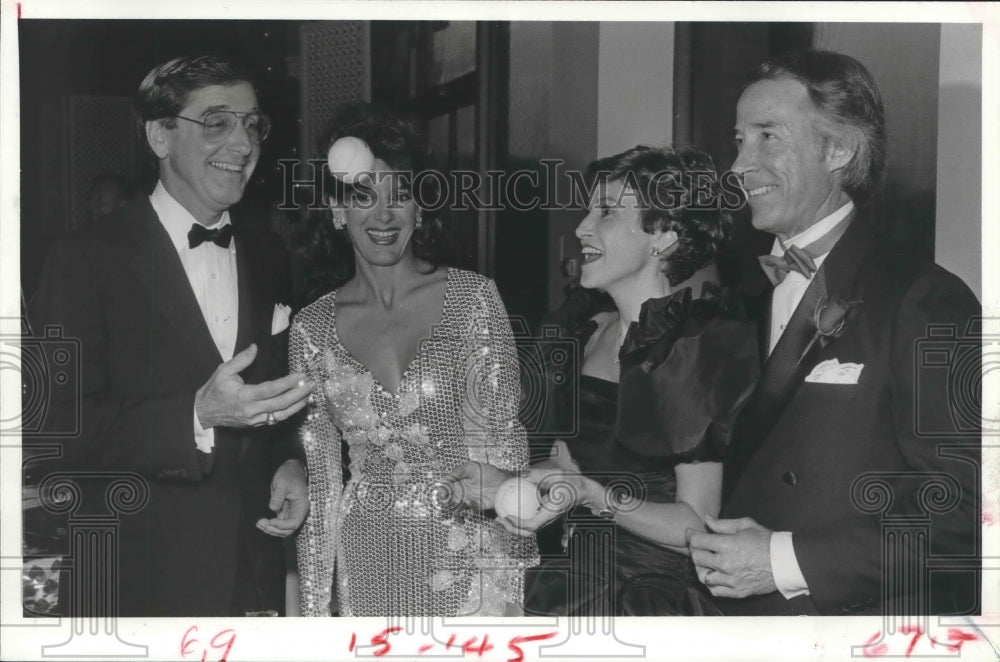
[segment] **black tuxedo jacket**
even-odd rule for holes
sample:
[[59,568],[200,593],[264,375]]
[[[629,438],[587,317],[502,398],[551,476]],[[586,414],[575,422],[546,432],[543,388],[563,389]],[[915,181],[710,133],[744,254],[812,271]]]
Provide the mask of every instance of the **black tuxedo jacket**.
[[[215,448],[209,456],[197,450],[193,438],[194,396],[222,361],[172,243],[146,197],[142,197],[93,227],[54,246],[32,304],[31,319],[38,329],[55,325],[64,337],[78,339],[81,362],[79,401],[53,400],[50,415],[69,417],[80,411],[80,434],[61,442],[62,454],[57,469],[106,475],[95,480],[77,479],[86,485],[81,513],[108,512],[102,499],[111,471],[139,474],[148,486],[148,502],[136,513],[119,517],[117,578],[120,600],[117,611],[121,616],[224,616],[262,609],[284,610],[284,567],[282,544],[253,527],[259,517],[268,516],[269,482],[280,461],[294,454],[294,447],[279,428],[215,429]],[[247,383],[257,383],[286,373],[287,334],[270,335],[274,304],[289,302],[288,263],[279,241],[261,225],[231,211],[238,266],[239,314],[236,353],[256,342],[257,359],[242,375]],[[97,611],[115,612],[115,605],[105,598]],[[71,572],[94,572],[71,564]]]
[[[721,600],[725,612],[746,615],[875,613],[881,610],[944,613],[976,609],[979,542],[980,377],[979,338],[963,338],[982,311],[974,295],[958,278],[932,263],[919,261],[878,240],[862,217],[855,219],[827,257],[763,369],[759,384],[740,418],[727,466],[723,517],[751,517],[773,531],[792,531],[795,554],[811,594],[787,600],[779,593],[737,601]],[[815,332],[813,314],[822,296],[861,301],[838,338],[816,344],[802,356]],[[864,364],[857,385],[806,382],[806,377],[819,362],[835,358],[841,363]],[[771,286],[767,284],[761,308],[761,355],[766,358]],[[888,602],[886,590],[899,591],[908,602]],[[930,549],[920,549],[929,534]],[[903,572],[915,573],[900,584]]]

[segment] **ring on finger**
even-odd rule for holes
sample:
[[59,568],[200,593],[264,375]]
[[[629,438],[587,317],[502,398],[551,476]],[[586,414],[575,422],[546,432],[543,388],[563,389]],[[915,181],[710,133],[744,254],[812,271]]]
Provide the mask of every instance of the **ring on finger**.
[[277,420],[273,412],[268,412],[266,418],[266,425],[272,425],[276,424]]

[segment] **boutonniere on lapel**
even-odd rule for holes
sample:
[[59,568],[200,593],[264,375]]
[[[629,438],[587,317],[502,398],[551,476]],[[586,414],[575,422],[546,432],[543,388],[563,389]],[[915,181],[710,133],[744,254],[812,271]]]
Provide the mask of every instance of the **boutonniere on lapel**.
[[862,300],[848,300],[838,297],[821,297],[818,302],[813,314],[813,322],[815,329],[814,335],[800,356],[798,362],[800,363],[809,353],[817,341],[821,349],[825,348],[828,344],[842,335],[848,322],[862,304]]

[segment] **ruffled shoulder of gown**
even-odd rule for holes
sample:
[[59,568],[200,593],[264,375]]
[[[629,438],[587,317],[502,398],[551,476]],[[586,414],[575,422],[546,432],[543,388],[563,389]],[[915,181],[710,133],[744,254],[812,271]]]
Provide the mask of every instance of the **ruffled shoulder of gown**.
[[542,320],[542,326],[557,327],[562,338],[575,338],[582,349],[599,326],[594,319],[599,313],[617,311],[610,297],[602,292],[582,287],[577,281],[564,287],[565,298],[559,308],[548,313]]
[[721,460],[729,443],[734,419],[748,399],[759,376],[760,367],[756,325],[747,318],[737,297],[727,290],[711,287],[695,300],[689,288],[643,303],[638,323],[632,323],[620,353],[621,373],[618,442],[639,455],[668,459],[672,463]]

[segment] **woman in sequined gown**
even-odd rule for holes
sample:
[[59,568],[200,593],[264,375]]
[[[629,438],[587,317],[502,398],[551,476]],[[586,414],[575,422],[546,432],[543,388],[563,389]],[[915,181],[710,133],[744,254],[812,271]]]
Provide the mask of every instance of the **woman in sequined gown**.
[[[411,123],[363,106],[344,113],[331,140],[350,135],[366,141],[376,158],[372,178],[352,187],[330,178],[332,224],[350,238],[356,271],[344,284],[300,311],[290,333],[290,363],[321,387],[299,432],[308,459],[311,512],[297,540],[301,615],[384,616],[512,615],[521,612],[524,569],[537,561],[534,540],[517,537],[471,508],[452,509],[441,481],[455,467],[471,459],[510,474],[527,466],[527,443],[518,419],[519,375],[510,325],[494,283],[475,273],[436,265],[432,248],[440,223],[417,204],[408,184],[425,166],[426,153]],[[342,446],[346,446],[348,467],[344,485]]]
[[[718,286],[712,260],[728,232],[729,219],[716,208],[695,209],[687,206],[693,180],[709,202],[715,193],[712,160],[698,150],[640,147],[591,163],[590,174],[596,184],[588,213],[576,230],[584,254],[580,284],[589,290],[577,291],[556,317],[566,334],[577,339],[582,350],[578,366],[559,366],[562,379],[548,394],[549,429],[576,429],[576,435],[554,442],[552,458],[534,466],[525,479],[537,484],[544,508],[532,519],[507,521],[510,529],[529,535],[562,515],[564,552],[551,555],[529,573],[525,609],[526,613],[583,616],[709,614],[718,612],[698,581],[686,547],[685,529],[705,530],[704,518],[718,515],[721,499],[722,459],[734,417],[750,393],[758,371],[755,327],[738,313]],[[564,420],[570,412],[579,412],[576,422]]]

